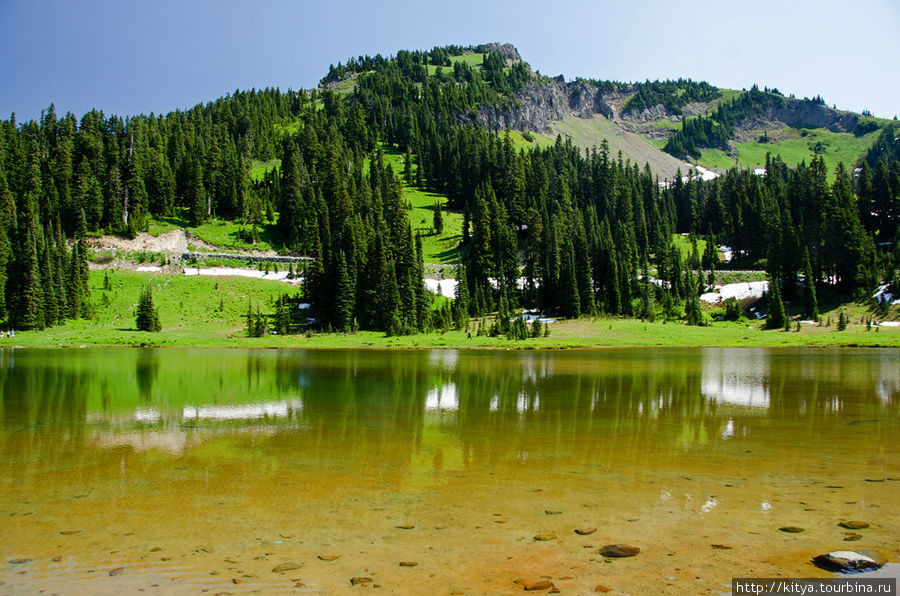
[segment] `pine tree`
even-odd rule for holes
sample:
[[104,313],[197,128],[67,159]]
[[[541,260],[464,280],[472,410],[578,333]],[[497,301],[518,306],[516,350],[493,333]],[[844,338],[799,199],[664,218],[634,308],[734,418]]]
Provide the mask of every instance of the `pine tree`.
[[14,323],[17,328],[25,330],[32,329],[42,329],[46,326],[43,314],[43,295],[39,263],[36,246],[35,228],[32,217],[26,217],[21,252],[18,256],[19,263],[17,279],[18,295],[18,302],[17,315],[14,319]]
[[355,293],[347,268],[344,252],[340,250],[336,263],[334,304],[333,302],[334,315],[333,320],[336,331],[345,332],[349,330],[353,319],[353,315],[355,300]]
[[208,212],[207,205],[207,192],[203,180],[203,168],[199,163],[195,162],[192,167],[187,199],[189,210],[191,225],[198,226],[206,221]]
[[804,273],[803,298],[804,302],[804,317],[810,320],[817,321],[819,316],[815,286],[815,281],[810,263],[808,250],[804,249],[803,263]]
[[766,328],[771,329],[776,329],[781,328],[785,325],[786,316],[778,281],[775,277],[770,277],[769,282],[769,290],[767,302],[767,311]]
[[137,307],[135,320],[136,328],[140,331],[157,332],[161,331],[161,327],[157,310],[154,306],[151,289],[149,283],[144,288],[141,293]]
[[433,228],[435,233],[439,235],[443,233],[444,225],[442,211],[440,202],[435,202],[433,206]]

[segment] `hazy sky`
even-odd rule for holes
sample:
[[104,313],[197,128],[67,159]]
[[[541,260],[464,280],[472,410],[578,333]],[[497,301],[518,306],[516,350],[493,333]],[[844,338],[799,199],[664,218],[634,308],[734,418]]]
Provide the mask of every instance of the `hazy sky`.
[[897,0],[761,0],[756,2],[636,0],[570,2],[566,0],[403,2],[392,0],[349,2],[158,0],[138,3],[131,0],[0,0],[0,118],[15,112],[19,122],[36,117],[52,102],[59,114],[71,111],[79,116],[94,106],[109,114],[162,113],[215,99],[234,90],[277,86],[283,90],[315,87],[330,65],[359,54],[394,55],[398,49],[427,49],[439,45],[501,41],[515,44],[525,60],[544,75],[633,81],[686,77],[729,88],[747,88],[756,83],[802,97],[820,94],[829,105],[891,117],[900,113],[900,4]]

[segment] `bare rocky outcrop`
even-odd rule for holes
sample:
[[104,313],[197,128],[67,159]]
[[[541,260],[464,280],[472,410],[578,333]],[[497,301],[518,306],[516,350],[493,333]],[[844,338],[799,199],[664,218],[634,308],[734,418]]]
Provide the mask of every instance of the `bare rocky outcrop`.
[[498,42],[491,42],[493,43],[481,44],[475,50],[480,53],[491,53],[491,52],[499,54],[508,60],[515,61],[523,61],[517,49],[513,44],[509,43],[502,44]]
[[551,79],[544,79],[530,82],[517,92],[515,99],[517,103],[516,107],[502,109],[494,106],[480,106],[476,122],[481,125],[492,130],[502,130],[506,128],[523,131],[545,132],[550,130],[550,124],[570,115],[588,119],[597,113],[612,119],[617,114],[601,90],[597,86],[582,80],[566,83],[562,76]]

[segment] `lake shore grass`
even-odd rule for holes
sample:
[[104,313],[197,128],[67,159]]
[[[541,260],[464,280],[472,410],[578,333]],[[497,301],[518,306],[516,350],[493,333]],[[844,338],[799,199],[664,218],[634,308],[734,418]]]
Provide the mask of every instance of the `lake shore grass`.
[[[550,323],[550,336],[518,340],[477,335],[474,330],[480,321],[472,320],[472,338],[463,330],[391,337],[381,332],[362,331],[355,334],[320,333],[252,338],[246,337],[245,324],[248,309],[271,313],[277,296],[299,292],[298,287],[275,281],[230,277],[189,276],[178,273],[141,273],[123,269],[91,271],[91,289],[96,316],[89,320],[72,320],[63,325],[40,331],[19,331],[14,338],[0,339],[0,346],[68,347],[97,346],[245,347],[250,348],[365,349],[458,349],[543,350],[633,347],[825,347],[833,346],[900,347],[900,327],[867,327],[863,321],[868,317],[865,305],[840,305],[821,315],[822,325],[801,323],[799,332],[793,324],[790,331],[764,330],[761,323],[714,322],[708,327],[693,327],[680,322],[650,322],[619,318],[584,318]],[[153,298],[160,315],[162,332],[140,332],[135,329],[134,310],[140,292],[148,283],[151,287]],[[837,331],[838,309],[843,309],[850,315],[850,324],[845,331]],[[890,313],[895,320],[898,310],[895,306]],[[108,275],[109,289],[103,290]]]

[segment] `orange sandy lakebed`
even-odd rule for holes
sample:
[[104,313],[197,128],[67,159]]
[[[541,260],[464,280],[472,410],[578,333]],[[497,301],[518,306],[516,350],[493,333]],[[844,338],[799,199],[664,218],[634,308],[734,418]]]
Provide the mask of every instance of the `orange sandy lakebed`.
[[[653,349],[576,352],[145,350],[99,349],[74,350],[0,349],[0,459],[5,470],[0,485],[0,594],[225,593],[284,593],[505,594],[534,592],[662,594],[728,592],[732,577],[831,577],[810,563],[813,556],[829,551],[870,549],[897,563],[900,495],[900,350]],[[838,524],[852,521],[869,525],[852,529]]]

